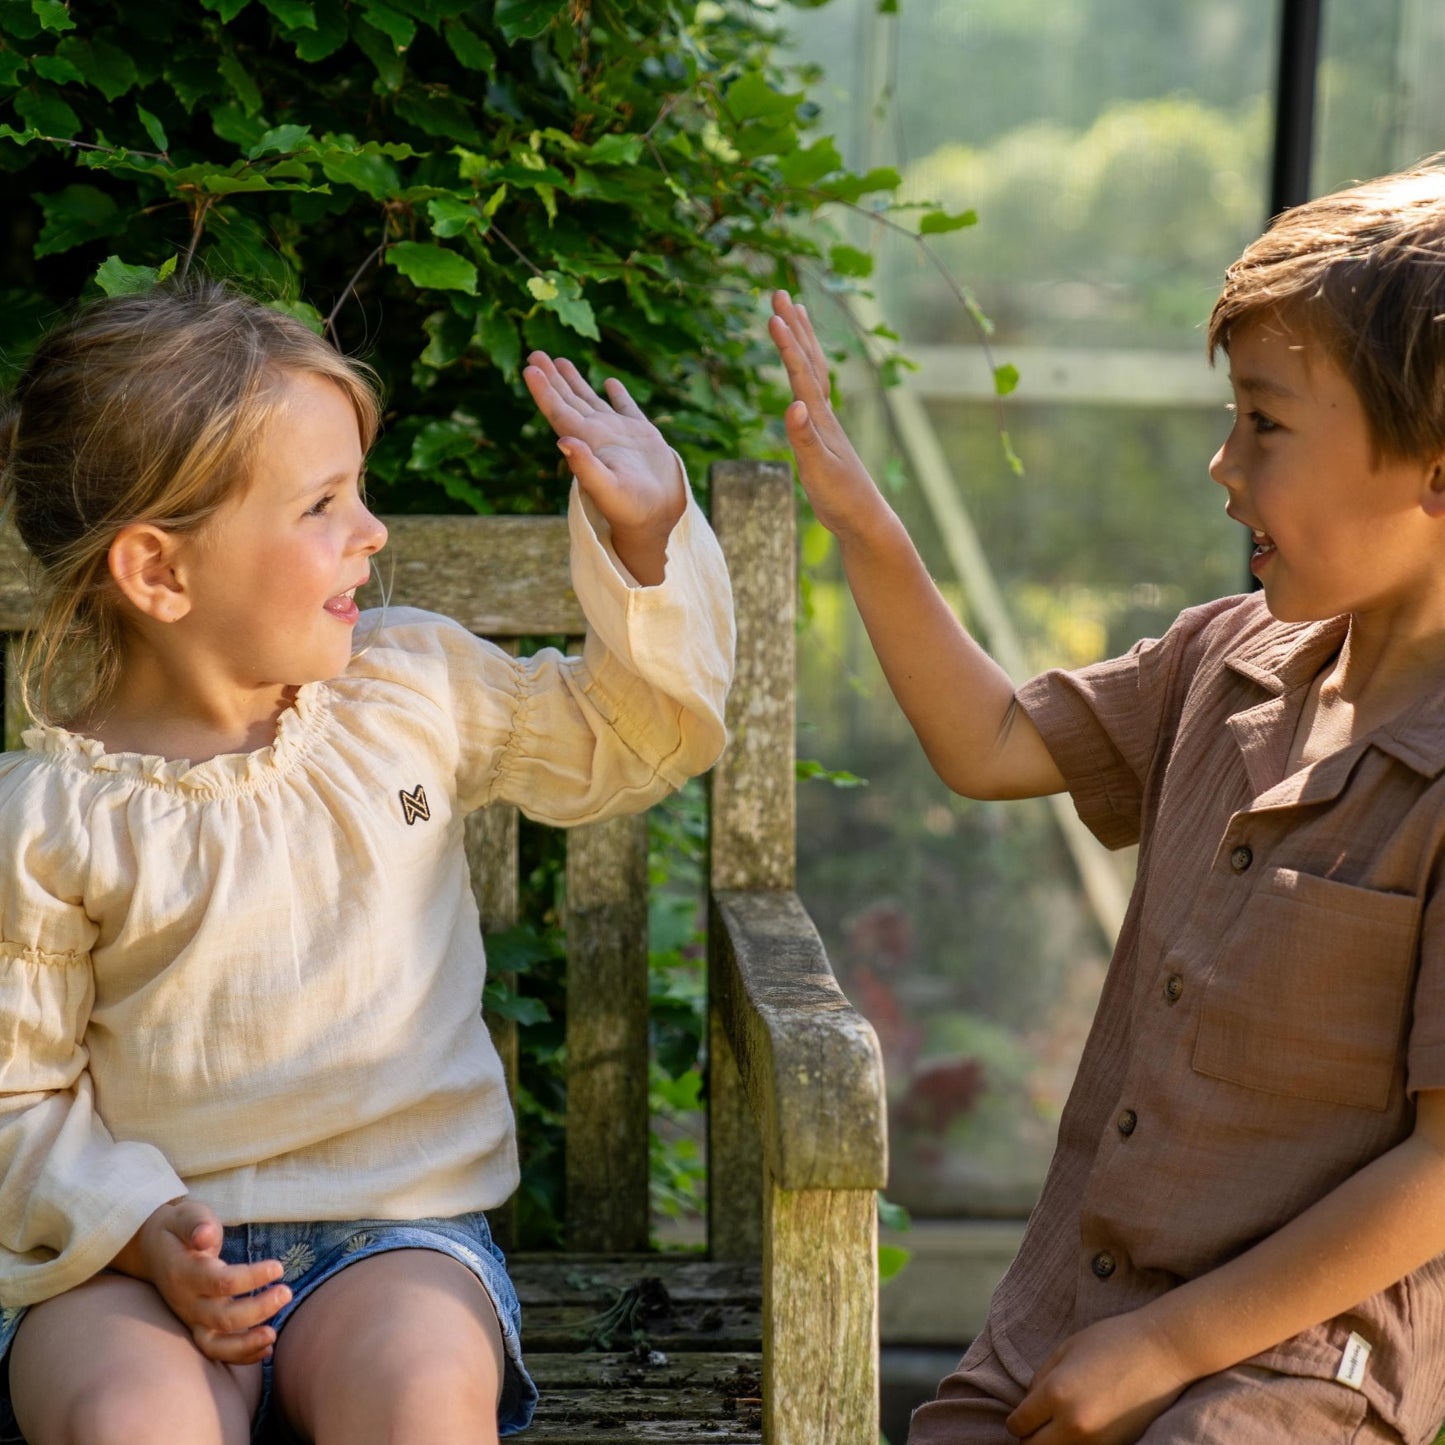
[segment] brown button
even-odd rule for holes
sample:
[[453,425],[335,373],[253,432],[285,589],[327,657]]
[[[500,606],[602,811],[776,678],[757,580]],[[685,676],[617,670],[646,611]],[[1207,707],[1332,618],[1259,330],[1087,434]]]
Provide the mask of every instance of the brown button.
[[1092,1272],[1100,1279],[1107,1279],[1115,1272],[1117,1265],[1115,1258],[1108,1251],[1101,1251],[1094,1255],[1091,1261]]
[[1182,995],[1184,990],[1184,982],[1181,975],[1176,973],[1170,975],[1165,982],[1163,991],[1166,1001],[1171,1004],[1176,1003]]
[[1118,1118],[1117,1127],[1121,1135],[1128,1137],[1134,1132],[1138,1121],[1136,1111],[1127,1108]]
[[1230,864],[1235,873],[1241,873],[1247,870],[1251,865],[1253,858],[1252,849],[1246,845],[1240,845],[1232,850],[1230,857]]

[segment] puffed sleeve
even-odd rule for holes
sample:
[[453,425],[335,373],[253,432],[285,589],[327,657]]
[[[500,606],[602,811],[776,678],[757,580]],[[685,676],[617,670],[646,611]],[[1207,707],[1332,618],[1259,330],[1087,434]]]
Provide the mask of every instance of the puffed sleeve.
[[69,805],[54,796],[55,788],[33,787],[32,759],[0,760],[0,1030],[0,1304],[9,1307],[32,1304],[74,1287],[102,1269],[156,1207],[186,1190],[160,1153],[148,1145],[114,1141],[98,1117],[84,1039],[94,993],[90,951],[97,933],[76,892],[77,855],[66,839]]
[[566,826],[642,809],[714,763],[725,745],[724,705],[733,670],[735,634],[729,578],[718,542],[689,490],[687,508],[668,539],[664,580],[654,587],[641,587],[626,571],[611,545],[607,524],[574,485],[569,507],[572,580],[589,627],[580,658],[550,649],[510,662],[510,709],[505,740],[498,752],[488,746],[495,729],[495,702],[462,688],[455,693],[460,746],[459,793],[464,807],[508,800],[539,821]]

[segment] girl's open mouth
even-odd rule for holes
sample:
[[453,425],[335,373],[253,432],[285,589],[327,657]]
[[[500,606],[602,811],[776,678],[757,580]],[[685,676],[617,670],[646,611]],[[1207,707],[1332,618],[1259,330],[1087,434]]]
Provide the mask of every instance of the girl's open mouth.
[[360,613],[354,599],[356,588],[352,587],[344,592],[328,599],[323,605],[325,611],[345,622],[355,622]]
[[1256,558],[1266,556],[1275,550],[1276,544],[1267,534],[1258,530],[1252,529],[1251,533],[1254,546],[1252,556]]

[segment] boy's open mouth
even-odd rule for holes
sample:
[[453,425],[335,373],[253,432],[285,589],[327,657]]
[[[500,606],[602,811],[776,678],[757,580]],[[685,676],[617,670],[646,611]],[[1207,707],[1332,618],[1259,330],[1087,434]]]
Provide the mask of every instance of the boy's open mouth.
[[1251,529],[1252,540],[1254,545],[1252,556],[1257,558],[1267,555],[1275,550],[1276,545],[1273,540],[1268,534],[1256,529]]

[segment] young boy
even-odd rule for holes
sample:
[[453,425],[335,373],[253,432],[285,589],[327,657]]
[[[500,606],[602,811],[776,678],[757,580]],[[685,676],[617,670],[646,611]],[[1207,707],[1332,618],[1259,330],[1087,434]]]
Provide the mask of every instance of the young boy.
[[1138,881],[1060,1131],[1056,1154],[1017,1260],[996,1292],[985,1331],[912,1422],[910,1445],[1100,1442],[1242,1445],[1431,1440],[1445,1407],[1445,1149],[1445,159],[1286,212],[1229,270],[1209,326],[1209,351],[1228,354],[1237,415],[1209,470],[1255,543],[1251,566],[1264,591],[1187,610],[1163,638],[1076,673],[1050,672],[1017,689],[956,622],[829,409],[826,362],[804,312],[780,292],[770,326],[795,393],[786,424],[815,513],[837,535],[848,579],[890,684],[941,778],[965,796],[1010,799],[1068,789],[1082,818],[1109,847],[1140,843]]

